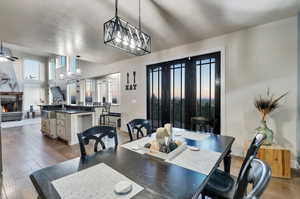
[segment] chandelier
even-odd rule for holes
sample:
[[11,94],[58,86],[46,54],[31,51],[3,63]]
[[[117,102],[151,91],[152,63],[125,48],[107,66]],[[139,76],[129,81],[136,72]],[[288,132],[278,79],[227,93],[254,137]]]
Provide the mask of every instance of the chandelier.
[[113,47],[118,48],[134,55],[139,56],[145,55],[151,53],[151,37],[147,34],[141,30],[141,17],[140,13],[141,11],[140,0],[139,1],[139,27],[135,27],[123,19],[118,16],[118,0],[115,0],[115,17],[108,21],[104,23],[104,44],[109,45]]
[[3,47],[3,43],[1,40],[0,49],[0,62],[16,61],[18,58],[13,56],[11,50],[8,48]]

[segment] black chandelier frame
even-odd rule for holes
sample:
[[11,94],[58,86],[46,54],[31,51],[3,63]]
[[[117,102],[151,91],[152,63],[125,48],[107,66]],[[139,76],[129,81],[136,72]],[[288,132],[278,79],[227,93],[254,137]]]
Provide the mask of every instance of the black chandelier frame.
[[103,33],[104,37],[104,44],[120,49],[132,54],[139,56],[145,55],[151,53],[151,37],[147,34],[141,30],[140,4],[140,0],[139,1],[139,27],[134,26],[125,20],[118,16],[118,0],[116,0],[116,6],[115,17],[104,23]]

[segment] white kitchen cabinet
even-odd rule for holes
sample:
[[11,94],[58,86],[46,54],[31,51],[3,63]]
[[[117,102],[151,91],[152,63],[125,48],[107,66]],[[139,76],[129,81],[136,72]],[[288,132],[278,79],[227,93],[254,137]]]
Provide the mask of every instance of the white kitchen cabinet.
[[57,136],[61,139],[67,141],[69,145],[73,145],[78,143],[78,141],[77,134],[82,132],[87,129],[97,124],[95,117],[95,112],[87,112],[83,113],[56,113],[56,122]]

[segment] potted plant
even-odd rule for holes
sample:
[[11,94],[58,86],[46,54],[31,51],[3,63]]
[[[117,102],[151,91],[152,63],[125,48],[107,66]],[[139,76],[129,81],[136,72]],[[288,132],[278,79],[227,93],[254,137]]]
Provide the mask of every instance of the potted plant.
[[278,97],[276,97],[272,94],[271,96],[269,88],[268,90],[267,88],[267,93],[265,97],[259,96],[259,97],[255,99],[254,104],[256,108],[259,112],[261,115],[261,126],[257,128],[256,129],[257,132],[266,134],[267,137],[264,143],[264,145],[272,145],[273,141],[273,131],[269,128],[268,127],[266,121],[268,115],[272,112],[279,107],[279,101],[283,98],[289,93],[287,92],[283,94]]

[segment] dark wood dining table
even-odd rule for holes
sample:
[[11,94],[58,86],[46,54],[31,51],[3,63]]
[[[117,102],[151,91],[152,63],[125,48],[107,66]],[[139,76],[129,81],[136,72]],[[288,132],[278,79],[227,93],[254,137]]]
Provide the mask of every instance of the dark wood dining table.
[[211,134],[209,137],[201,141],[186,139],[187,145],[199,147],[201,149],[213,151],[222,153],[211,172],[207,175],[178,166],[155,158],[147,155],[143,155],[119,146],[117,150],[111,148],[107,150],[100,151],[84,159],[82,158],[77,158],[70,160],[36,171],[30,175],[31,180],[38,193],[40,199],[61,199],[51,182],[55,180],[88,168],[97,164],[104,163],[127,177],[144,188],[145,189],[132,198],[136,199],[186,199],[197,198],[208,181],[211,175],[220,164],[222,160],[225,160],[225,168],[230,168],[230,155],[231,147],[234,141],[234,137],[215,135]]

